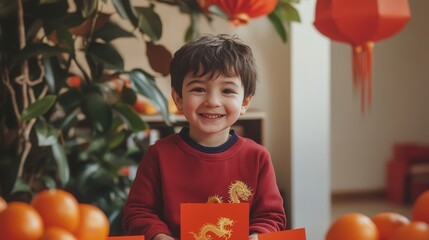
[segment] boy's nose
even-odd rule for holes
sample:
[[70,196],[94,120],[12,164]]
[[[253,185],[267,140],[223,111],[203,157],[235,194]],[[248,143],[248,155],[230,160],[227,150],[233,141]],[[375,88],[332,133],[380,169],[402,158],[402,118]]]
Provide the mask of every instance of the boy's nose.
[[219,96],[218,96],[215,94],[209,93],[211,94],[208,94],[205,102],[206,106],[212,107],[216,107],[220,105],[220,100]]

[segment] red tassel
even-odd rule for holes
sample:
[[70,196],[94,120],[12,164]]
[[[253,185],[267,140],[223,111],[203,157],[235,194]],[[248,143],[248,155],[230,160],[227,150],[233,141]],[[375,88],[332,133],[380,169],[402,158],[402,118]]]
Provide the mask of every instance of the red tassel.
[[372,102],[372,66],[373,50],[374,42],[368,42],[362,45],[353,45],[353,82],[354,88],[360,89],[361,110],[364,115],[366,111],[367,104],[370,109]]
[[367,76],[368,82],[367,80],[368,94],[368,106],[371,107],[372,103],[372,72],[373,60],[372,62],[373,56],[373,52],[374,42],[367,42],[365,45],[366,52],[367,54],[366,59],[367,57],[367,66],[368,72]]

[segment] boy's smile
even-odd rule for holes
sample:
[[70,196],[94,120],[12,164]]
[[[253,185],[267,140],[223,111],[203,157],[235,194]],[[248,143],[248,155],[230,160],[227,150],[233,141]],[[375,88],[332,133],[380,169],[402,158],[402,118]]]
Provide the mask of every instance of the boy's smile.
[[181,98],[176,91],[172,90],[172,95],[178,109],[182,110],[190,125],[190,137],[199,144],[206,146],[218,146],[226,142],[229,136],[229,132],[231,125],[235,123],[241,114],[244,114],[251,101],[251,97],[244,98],[244,91],[240,77],[231,77],[215,74],[209,74],[197,77],[189,73],[183,81],[182,94]]

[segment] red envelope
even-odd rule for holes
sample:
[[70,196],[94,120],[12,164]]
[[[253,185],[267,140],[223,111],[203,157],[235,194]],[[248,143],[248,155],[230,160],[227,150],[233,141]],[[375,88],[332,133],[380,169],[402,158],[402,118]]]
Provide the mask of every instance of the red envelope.
[[263,234],[259,234],[258,236],[258,240],[306,240],[305,229],[303,228],[300,228],[296,229],[288,230],[276,232]]
[[[194,240],[198,239],[225,240],[239,240],[248,239],[249,233],[249,203],[181,203],[181,240]],[[201,236],[206,236],[205,238]]]

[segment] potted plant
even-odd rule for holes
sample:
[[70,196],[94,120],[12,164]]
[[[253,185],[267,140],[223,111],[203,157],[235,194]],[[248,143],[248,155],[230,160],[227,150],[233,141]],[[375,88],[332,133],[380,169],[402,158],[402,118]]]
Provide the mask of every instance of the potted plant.
[[[2,0],[0,5],[0,195],[9,200],[29,201],[34,193],[46,188],[63,188],[73,193],[80,201],[97,205],[105,212],[112,224],[112,234],[120,233],[119,221],[121,209],[127,196],[127,190],[133,179],[128,177],[129,166],[136,166],[143,155],[148,143],[143,134],[149,127],[134,107],[139,96],[145,96],[170,125],[168,103],[156,84],[155,77],[150,71],[167,77],[171,55],[166,48],[156,43],[162,37],[162,21],[156,10],[157,4],[167,4],[190,16],[189,28],[184,35],[185,42],[199,35],[198,22],[201,15],[210,22],[214,14],[203,11],[196,0],[153,0],[142,6],[133,5],[130,0]],[[146,47],[149,65],[146,70],[141,68],[129,69],[124,68],[124,58],[113,45],[112,40],[138,37]],[[280,0],[276,9],[268,16],[282,39],[286,42],[286,30],[283,23],[299,20],[293,5],[299,0]],[[128,23],[133,29],[125,29],[118,21]]]

